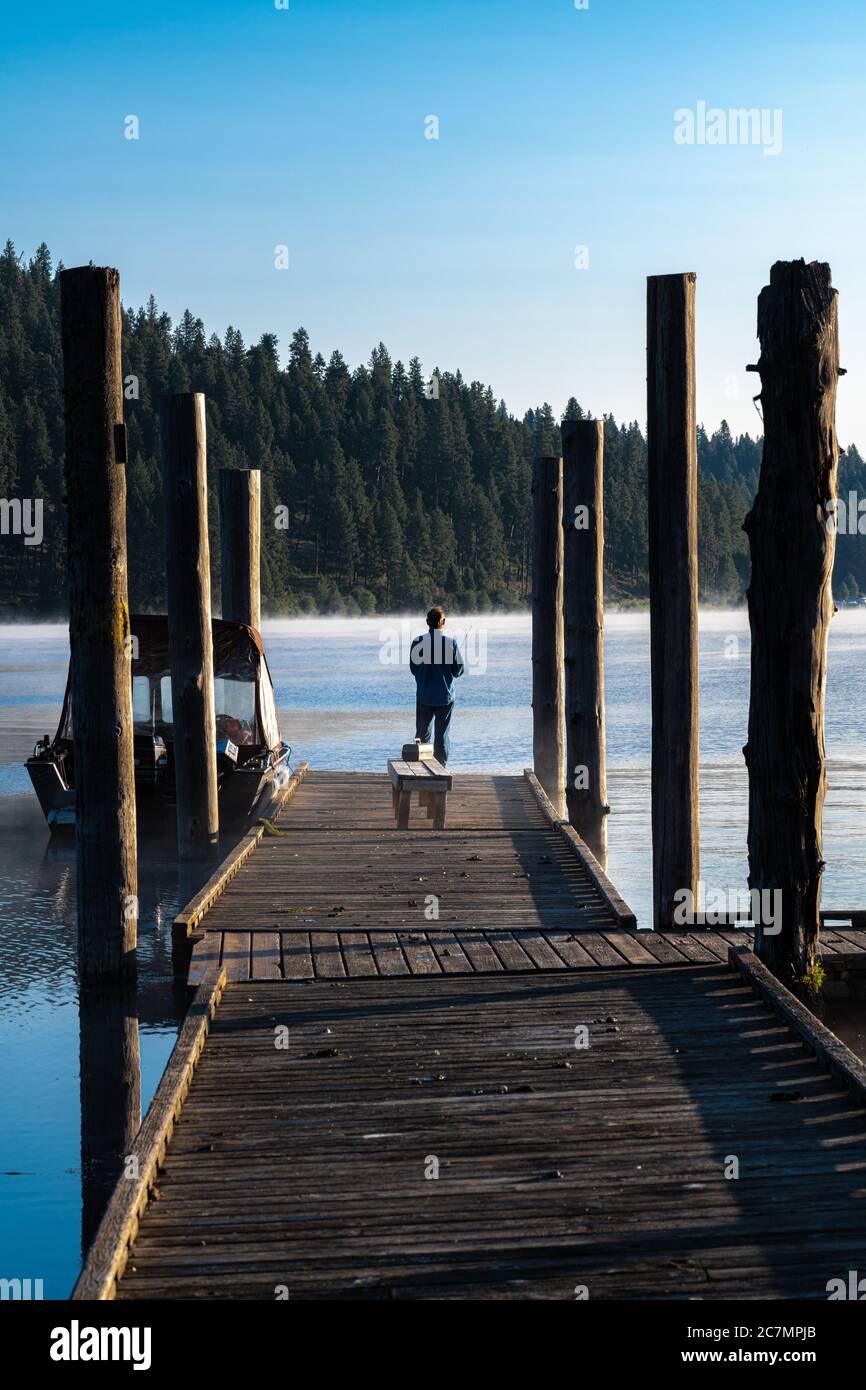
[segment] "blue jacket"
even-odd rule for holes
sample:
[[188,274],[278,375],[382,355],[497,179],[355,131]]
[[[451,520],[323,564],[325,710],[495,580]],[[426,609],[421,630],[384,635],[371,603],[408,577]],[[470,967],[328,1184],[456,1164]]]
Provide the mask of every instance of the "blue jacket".
[[444,634],[441,629],[429,630],[413,640],[410,651],[410,666],[416,682],[417,703],[433,707],[439,707],[451,704],[454,698],[453,681],[464,673],[463,659],[456,642]]

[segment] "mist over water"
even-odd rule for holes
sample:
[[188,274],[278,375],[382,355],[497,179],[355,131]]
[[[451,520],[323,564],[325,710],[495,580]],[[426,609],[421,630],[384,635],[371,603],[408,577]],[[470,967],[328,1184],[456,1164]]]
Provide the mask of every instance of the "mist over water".
[[[56,729],[67,672],[67,632],[63,626],[0,626],[0,1051],[4,1083],[0,1100],[0,1277],[44,1278],[46,1297],[66,1297],[79,1269],[81,1196],[77,986],[75,972],[75,864],[71,848],[52,846],[23,765],[37,738]],[[284,737],[292,746],[292,764],[305,759],[315,768],[384,771],[386,762],[414,732],[414,683],[408,668],[408,644],[424,626],[422,618],[278,620],[264,623],[264,637]],[[702,612],[700,629],[702,878],[708,890],[739,890],[746,885],[747,779],[741,751],[746,739],[749,685],[749,632],[746,611]],[[651,882],[649,617],[646,612],[607,614],[605,658],[609,800],[609,873],[643,924],[648,926]],[[463,645],[468,673],[458,682],[450,768],[454,772],[519,773],[531,763],[531,680],[529,616],[483,616],[450,620],[446,630]],[[862,695],[866,642],[866,611],[842,609],[831,630],[827,706],[829,789],[825,814],[824,907],[863,906],[866,877],[866,709]],[[198,885],[193,871],[181,881],[168,844],[143,846],[140,861],[139,1009],[142,1065],[142,1105],[147,1107],[170,1050],[184,1005],[171,986],[171,920]]]

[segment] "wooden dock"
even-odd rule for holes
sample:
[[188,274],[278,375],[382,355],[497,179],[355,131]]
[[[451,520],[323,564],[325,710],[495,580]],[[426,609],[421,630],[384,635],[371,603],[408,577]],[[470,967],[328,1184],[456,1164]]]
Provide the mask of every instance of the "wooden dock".
[[[561,824],[532,777],[456,777],[442,832],[414,813],[408,831],[395,831],[387,777],[302,771],[274,825],[252,833],[178,919],[178,933],[195,937],[190,976],[198,992],[135,1148],[139,1177],[119,1183],[73,1295],[77,1298],[826,1298],[826,1283],[856,1267],[866,1241],[866,1067],[813,1019],[748,952],[749,931],[637,932],[627,905],[574,833]],[[842,928],[825,933],[830,954],[863,953],[866,931]]]
[[[635,932],[633,915],[586,848],[558,818],[533,777],[460,776],[449,798],[448,830],[433,833],[416,809],[408,832],[395,831],[387,777],[371,773],[308,773],[278,819],[276,836],[257,828],[179,921],[182,932],[202,933],[193,951],[189,980],[196,985],[217,965],[225,965],[228,981],[446,974],[726,961],[730,946],[751,944],[749,930]],[[840,929],[822,934],[827,953],[866,952],[866,930]]]
[[206,916],[181,923],[205,932],[193,951],[190,980],[197,984],[215,964],[225,964],[228,980],[360,977],[370,975],[433,974],[649,962],[652,958],[636,941],[633,915],[585,846],[576,848],[533,778],[460,776],[448,797],[448,829],[436,832],[415,806],[408,831],[395,830],[388,777],[370,773],[310,773],[277,820],[278,835],[264,834],[229,889],[212,901]]

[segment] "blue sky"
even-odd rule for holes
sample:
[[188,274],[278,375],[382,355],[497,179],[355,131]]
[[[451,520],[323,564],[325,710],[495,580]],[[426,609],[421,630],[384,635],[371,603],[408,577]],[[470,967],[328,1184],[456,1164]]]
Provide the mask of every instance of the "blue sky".
[[[382,339],[394,355],[488,382],[516,413],[547,398],[558,414],[572,393],[591,411],[644,420],[645,409],[645,276],[672,271],[698,271],[698,416],[713,427],[726,416],[735,430],[761,431],[745,363],[755,360],[756,297],[774,260],[802,256],[830,261],[839,294],[844,377],[839,400],[839,437],[866,450],[866,347],[864,19],[860,0],[729,0],[725,1],[591,0],[584,11],[568,0],[296,0],[280,11],[271,0],[72,5],[50,1],[6,10],[0,71],[0,233],[28,255],[43,238],[67,266],[92,260],[120,268],[124,301],[137,306],[151,291],[175,320],[187,306],[220,334],[230,322],[250,341],[273,330],[284,348],[299,323],[326,357],[337,346],[354,366]],[[759,145],[677,145],[674,112],[706,106],[781,109],[783,140],[779,156],[766,156]],[[289,270],[274,269],[274,247],[289,246]],[[139,117],[140,139],[124,139],[124,118]],[[439,140],[425,139],[425,120],[439,117]],[[575,247],[588,247],[589,267],[575,269]]]

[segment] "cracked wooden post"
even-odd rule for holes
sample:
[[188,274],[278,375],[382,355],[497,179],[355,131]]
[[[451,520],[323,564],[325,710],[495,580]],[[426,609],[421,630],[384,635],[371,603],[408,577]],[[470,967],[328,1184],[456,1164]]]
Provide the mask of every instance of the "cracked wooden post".
[[826,785],[824,719],[828,635],[833,608],[831,579],[835,549],[835,509],[838,457],[835,410],[839,365],[837,298],[828,264],[800,261],[776,263],[757,303],[764,441],[758,492],[743,527],[749,536],[752,570],[748,601],[751,635],[751,682],[748,739],[744,752],[749,774],[749,887],[781,893],[781,932],[756,929],[756,952],[779,978],[813,977],[817,959],[823,862],[822,821]]
[[653,898],[655,929],[676,926],[677,893],[690,892],[694,911],[698,911],[699,829],[698,611],[697,594],[697,480],[695,378],[695,273],[648,277],[647,350],[648,406],[648,515],[652,713],[652,778]]
[[562,457],[540,457],[535,460],[533,475],[533,537],[532,658],[533,762],[536,775],[559,815],[565,815],[564,788],[565,775],[564,752],[564,645],[562,600],[563,590]]
[[216,745],[206,471],[205,396],[200,393],[183,393],[163,398],[159,405],[166,526],[167,603],[174,735],[178,854],[182,860],[206,859],[218,848],[218,824]]
[[607,855],[606,819],[609,809],[607,802],[605,746],[603,571],[604,522],[603,517],[603,460],[604,422],[584,419],[563,422],[564,639],[566,758],[566,801],[570,823],[604,866]]
[[76,820],[79,969],[83,983],[135,980],[138,904],[130,629],[127,581],[125,437],[121,366],[121,316],[118,270],[88,266],[61,272],[61,305],[65,424],[65,484],[68,519],[69,614]]
[[219,493],[221,552],[221,612],[223,618],[243,623],[259,631],[261,624],[260,587],[261,475],[258,469],[220,469],[219,474]]

